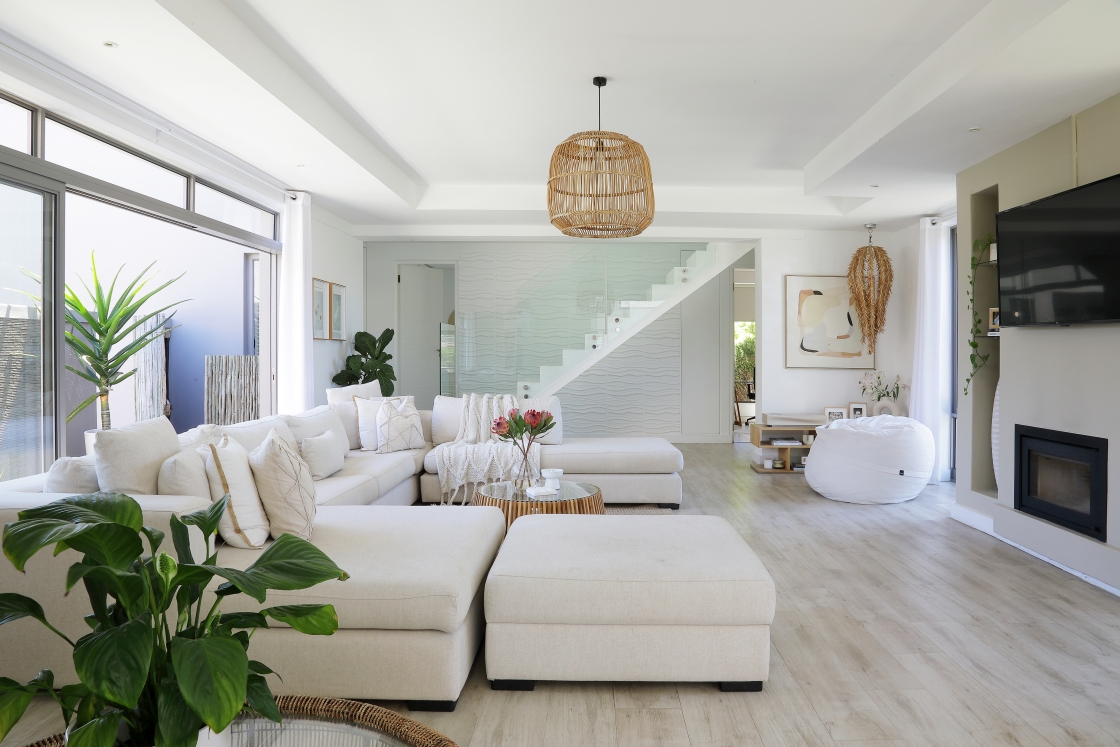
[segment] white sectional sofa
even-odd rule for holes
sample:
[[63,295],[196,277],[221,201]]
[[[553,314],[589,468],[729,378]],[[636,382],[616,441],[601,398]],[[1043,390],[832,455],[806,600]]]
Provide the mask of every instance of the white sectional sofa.
[[[541,445],[541,469],[559,468],[564,470],[564,480],[592,483],[601,488],[605,503],[656,503],[664,507],[679,508],[683,492],[679,471],[684,467],[683,454],[666,439],[645,437],[567,438],[562,435],[563,425],[561,420],[556,429],[556,437]],[[421,414],[431,422],[426,432],[435,447],[427,451],[424,460],[424,472],[420,477],[421,499],[426,503],[438,503],[442,497],[438,473],[437,450],[455,438],[463,407],[463,398],[436,397],[433,411]],[[475,486],[467,485],[468,499]]]

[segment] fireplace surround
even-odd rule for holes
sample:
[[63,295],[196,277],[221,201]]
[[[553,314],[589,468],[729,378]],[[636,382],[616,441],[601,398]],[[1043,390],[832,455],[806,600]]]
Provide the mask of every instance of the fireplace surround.
[[1015,424],[1015,509],[1101,541],[1106,542],[1108,443],[1106,439]]

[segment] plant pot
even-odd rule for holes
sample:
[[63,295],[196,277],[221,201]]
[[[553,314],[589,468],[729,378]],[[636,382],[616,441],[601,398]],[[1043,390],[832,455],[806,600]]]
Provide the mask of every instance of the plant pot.
[[899,416],[902,410],[895,401],[887,399],[876,401],[872,406],[872,414],[877,416],[885,413],[894,416]]

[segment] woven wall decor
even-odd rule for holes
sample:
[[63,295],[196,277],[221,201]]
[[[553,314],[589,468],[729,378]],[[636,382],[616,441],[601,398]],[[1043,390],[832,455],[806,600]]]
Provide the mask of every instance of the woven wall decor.
[[873,245],[871,234],[875,224],[867,224],[869,245],[859,248],[853,255],[847,273],[850,294],[857,313],[861,332],[861,341],[866,344],[869,353],[875,354],[877,338],[884,328],[886,319],[886,310],[893,284],[893,271],[889,257],[883,247]]
[[[602,130],[600,108],[600,129],[576,133],[557,146],[550,161],[548,185],[548,206],[551,223],[566,235],[584,238],[618,238],[639,235],[650,225],[655,213],[653,185],[649,159],[642,145],[624,135]],[[593,81],[600,91],[606,83],[605,77],[596,77]]]

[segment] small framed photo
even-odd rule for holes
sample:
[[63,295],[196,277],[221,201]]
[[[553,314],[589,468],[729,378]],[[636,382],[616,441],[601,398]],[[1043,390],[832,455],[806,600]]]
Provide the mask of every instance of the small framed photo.
[[867,403],[861,403],[851,402],[848,407],[848,415],[850,419],[862,418],[867,416],[869,409]]
[[312,299],[312,315],[313,339],[330,339],[329,329],[330,285],[327,281],[313,278]]
[[330,303],[329,308],[330,330],[330,339],[344,341],[346,340],[345,319],[345,308],[346,288],[342,284],[330,283]]
[[1000,331],[1000,312],[999,308],[989,308],[988,317],[988,336],[998,336]]
[[848,408],[844,407],[826,407],[824,411],[826,422],[830,423],[839,420],[847,419],[848,415]]

